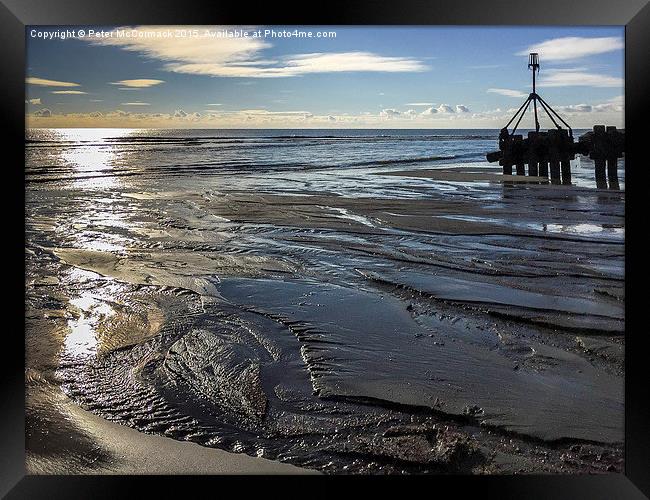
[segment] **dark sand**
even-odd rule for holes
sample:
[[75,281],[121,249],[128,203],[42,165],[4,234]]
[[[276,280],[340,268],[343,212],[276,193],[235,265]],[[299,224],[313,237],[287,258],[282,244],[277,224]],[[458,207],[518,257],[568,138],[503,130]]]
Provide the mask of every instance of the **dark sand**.
[[[27,340],[34,380],[62,386],[68,397],[94,414],[144,432],[270,458],[328,472],[468,472],[481,473],[622,471],[624,317],[623,244],[616,231],[622,230],[624,193],[557,186],[499,186],[504,181],[520,181],[477,169],[467,174],[452,169],[390,172],[384,176],[415,177],[436,182],[496,184],[486,193],[376,199],[306,191],[289,196],[270,192],[168,193],[128,192],[113,203],[138,215],[137,229],[110,229],[130,241],[118,250],[79,245],[93,225],[81,228],[79,238],[33,247],[45,275],[31,277],[38,293],[28,318],[33,333]],[[56,390],[35,381],[28,410],[34,422],[30,470],[111,471],[236,471],[296,472],[300,469],[130,431],[83,411]],[[96,349],[80,361],[80,347],[69,344],[72,333],[95,332]],[[161,463],[141,458],[157,446],[182,459]],[[42,436],[64,425],[71,429],[48,451]],[[68,458],[60,450],[86,450]],[[48,231],[45,218],[38,230]]]
[[184,442],[152,434],[146,434],[109,421],[81,408],[54,386],[42,382],[28,389],[26,413],[27,417],[27,447],[26,468],[28,474],[158,474],[316,474],[316,471],[296,467],[289,464],[204,447],[191,442]]
[[485,181],[497,183],[510,183],[514,182],[523,183],[539,183],[548,180],[541,177],[531,176],[527,176],[505,175],[494,171],[494,168],[487,168],[473,167],[460,170],[446,169],[433,169],[405,170],[381,173],[380,175],[391,175],[403,177],[424,178],[437,181],[460,182],[466,182]]

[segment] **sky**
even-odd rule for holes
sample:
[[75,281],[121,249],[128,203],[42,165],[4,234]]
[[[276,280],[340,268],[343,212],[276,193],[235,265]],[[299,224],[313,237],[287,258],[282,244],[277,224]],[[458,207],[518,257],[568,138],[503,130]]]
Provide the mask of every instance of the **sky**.
[[[597,123],[623,127],[624,27],[302,27],[136,26],[122,27],[75,26],[27,27],[26,120],[27,127],[213,128],[502,128],[531,92],[531,72],[527,67],[529,51],[539,52],[541,68],[537,78],[537,92],[574,128],[590,128]],[[553,125],[544,115],[540,121],[543,128]],[[531,127],[530,112],[520,126]]]

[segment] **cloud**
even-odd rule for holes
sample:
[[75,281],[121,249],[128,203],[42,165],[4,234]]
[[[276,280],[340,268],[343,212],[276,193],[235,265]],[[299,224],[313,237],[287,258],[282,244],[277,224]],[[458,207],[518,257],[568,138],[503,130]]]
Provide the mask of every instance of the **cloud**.
[[623,38],[617,37],[598,37],[594,38],[576,37],[562,37],[548,40],[528,47],[526,49],[516,53],[516,55],[527,55],[531,52],[538,52],[541,60],[556,61],[564,61],[620,50],[624,48]]
[[591,105],[583,104],[578,104],[576,105],[572,105],[564,106],[560,107],[560,111],[565,112],[571,113],[574,112],[581,112],[579,113],[587,112],[591,112],[593,108]]
[[468,107],[464,105],[456,105],[456,112],[459,113],[469,113],[470,111]]
[[308,73],[361,71],[374,72],[419,72],[428,68],[420,61],[407,57],[389,57],[367,52],[345,52],[343,53],[317,53],[297,55],[288,57],[285,62],[288,67],[284,69],[290,73],[296,72],[300,74]]
[[115,82],[110,82],[111,85],[117,85],[128,88],[133,89],[146,88],[150,87],[164,83],[164,80],[150,79],[129,79],[127,80],[122,80]]
[[[28,126],[39,127],[107,127],[138,128],[251,128],[386,128],[386,112],[362,112],[354,114],[332,114],[316,115],[308,111],[289,110],[243,109],[239,110],[200,113],[177,110],[174,114],[166,113],[131,112],[120,110],[107,112],[77,113],[64,113],[56,114],[49,111],[26,114]],[[433,122],[436,128],[500,128],[511,116],[514,111],[499,108],[478,112],[466,112],[442,113],[432,106],[428,115],[415,109],[389,111],[391,128],[430,128]],[[618,96],[604,102],[596,103],[589,102],[555,107],[574,128],[591,128],[595,122],[606,123],[623,127],[623,96]],[[525,128],[534,126],[530,112],[520,125]],[[543,113],[543,128],[552,126]]]
[[[173,72],[220,77],[241,77],[260,78],[291,77],[316,73],[345,72],[416,72],[428,69],[422,61],[411,57],[384,56],[370,52],[357,51],[351,52],[298,54],[283,56],[277,59],[263,59],[260,53],[265,49],[270,48],[271,44],[260,38],[211,38],[206,36],[168,39],[168,37],[149,36],[145,37],[110,37],[88,40],[92,44],[117,46],[123,49],[140,53],[147,57],[165,62],[163,69]],[[170,27],[149,27],[143,28],[147,33],[168,32]]]
[[435,103],[427,102],[412,102],[410,103],[406,103],[407,106],[433,106],[434,104]]
[[205,105],[209,106],[222,106],[222,104],[220,103],[209,103]]
[[385,109],[380,112],[380,116],[389,118],[401,115],[400,111],[390,108],[392,109]]
[[[288,116],[298,116],[311,115],[311,113],[304,111],[271,111],[264,109],[246,109],[242,110],[230,112],[230,114],[237,113],[248,115],[262,116],[263,115]],[[226,115],[226,112],[221,113]]]
[[438,112],[441,113],[453,113],[455,112],[453,108],[450,106],[446,104],[441,104],[437,109]]
[[76,87],[81,86],[76,83],[51,80],[34,77],[26,77],[26,83],[28,84],[41,86],[64,87]]
[[547,87],[585,86],[592,87],[624,87],[624,82],[622,78],[590,73],[568,69],[569,70],[556,70],[546,73],[539,83],[540,86]]
[[52,114],[51,110],[47,108],[43,108],[43,109],[35,111],[34,114],[35,116],[40,117],[50,117],[53,115]]
[[558,109],[560,112],[572,114],[579,113],[611,113],[622,114],[624,110],[624,103],[623,96],[617,96],[605,102],[591,105],[589,104],[577,104],[564,106],[560,106]]
[[121,103],[121,105],[130,106],[149,106],[150,104],[151,103],[135,101],[137,102],[129,102]]
[[33,99],[29,99],[28,102],[33,105],[38,105],[42,104],[40,98],[31,98]]
[[509,97],[518,98],[523,98],[528,96],[528,94],[517,90],[506,89],[502,88],[490,88],[486,91],[489,93],[493,93]]
[[74,90],[56,90],[58,91],[53,91],[50,93],[55,94],[74,95],[80,95],[87,94],[87,92],[80,91]]
[[624,100],[623,96],[617,96],[604,103],[601,103],[593,106],[593,111],[598,112],[622,112],[624,109]]
[[103,100],[101,99],[90,99],[90,102],[103,102]]
[[421,114],[427,116],[425,115],[430,115],[437,114],[438,112],[438,110],[434,107],[430,107],[422,112]]
[[252,61],[262,63],[257,65],[247,62],[231,63],[226,61],[218,63],[169,63],[164,68],[173,72],[223,77],[243,77],[262,78],[291,77],[317,73],[350,72],[415,72],[427,69],[423,64],[416,60],[404,57],[386,57],[367,52],[347,52],[343,53],[321,53],[301,54],[283,57],[276,65],[267,66],[267,61]]

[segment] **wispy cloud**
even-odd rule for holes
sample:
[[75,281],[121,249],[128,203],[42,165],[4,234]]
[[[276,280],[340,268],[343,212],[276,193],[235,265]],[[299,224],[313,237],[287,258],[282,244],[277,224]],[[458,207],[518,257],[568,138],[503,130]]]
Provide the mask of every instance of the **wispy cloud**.
[[617,87],[621,88],[625,85],[622,78],[605,75],[572,70],[568,70],[556,70],[550,73],[547,72],[540,80],[539,85],[545,87],[587,86],[590,87]]
[[493,93],[509,97],[518,98],[528,97],[526,93],[516,90],[501,88],[490,88],[486,91],[489,93]]
[[591,38],[583,37],[563,37],[548,40],[528,47],[526,49],[516,53],[516,55],[527,55],[531,52],[538,52],[542,61],[565,61],[614,51],[623,49],[624,45],[622,38],[618,37],[595,37]]
[[141,88],[146,88],[150,87],[164,83],[164,80],[152,79],[129,79],[125,80],[121,80],[116,82],[109,82],[113,85],[118,85],[124,87],[136,89]]
[[81,86],[76,83],[52,80],[35,77],[26,77],[26,83],[28,84],[41,86],[64,87],[76,87]]
[[[258,38],[223,38],[215,39],[208,37],[169,38],[153,37],[123,38],[115,37],[87,40],[95,44],[116,46],[165,62],[163,68],[172,72],[220,77],[235,77],[266,78],[291,77],[315,73],[348,72],[414,72],[423,71],[429,68],[420,60],[410,57],[385,56],[370,52],[356,51],[327,53],[323,52],[288,55],[272,60],[265,59],[260,55],[263,50],[271,47],[270,43]],[[166,32],[170,28],[166,26],[158,28],[146,27],[147,32],[157,31]]]
[[165,68],[174,72],[225,77],[246,77],[261,78],[290,77],[316,73],[353,72],[414,72],[423,71],[428,68],[415,59],[404,57],[387,57],[368,52],[345,52],[343,53],[320,53],[302,54],[284,57],[279,66],[257,66],[253,64],[232,64],[228,62],[220,63],[177,63],[167,64]]
[[435,103],[427,102],[412,102],[410,103],[406,103],[407,106],[433,106],[434,104]]
[[121,103],[121,105],[128,106],[149,106],[150,104],[151,103],[143,102],[139,102],[135,101],[137,102],[129,102]]
[[40,105],[41,103],[41,98],[32,98],[25,102],[28,102],[33,105]]
[[55,94],[74,95],[80,95],[87,94],[87,92],[75,90],[56,90],[58,91],[53,91],[50,93]]
[[209,103],[205,105],[209,106],[222,106],[222,104],[220,103]]

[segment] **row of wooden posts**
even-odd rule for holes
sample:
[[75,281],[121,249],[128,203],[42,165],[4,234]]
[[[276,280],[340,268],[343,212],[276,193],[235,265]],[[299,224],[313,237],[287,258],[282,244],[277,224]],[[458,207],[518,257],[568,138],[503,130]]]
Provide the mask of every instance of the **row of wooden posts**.
[[503,175],[513,175],[513,166],[517,176],[527,175],[548,179],[550,175],[551,183],[571,184],[571,162],[578,153],[594,160],[596,180],[598,187],[606,187],[606,179],[609,179],[610,185],[618,184],[618,159],[624,155],[624,132],[613,127],[598,125],[589,132],[580,137],[578,141],[574,142],[572,132],[566,129],[554,129],[542,132],[529,132],[527,136],[509,134],[507,129],[503,129],[499,137],[499,151],[486,154],[489,162],[498,161],[503,168]]

